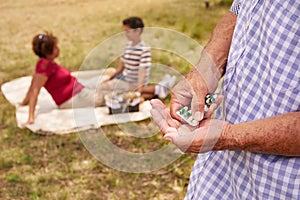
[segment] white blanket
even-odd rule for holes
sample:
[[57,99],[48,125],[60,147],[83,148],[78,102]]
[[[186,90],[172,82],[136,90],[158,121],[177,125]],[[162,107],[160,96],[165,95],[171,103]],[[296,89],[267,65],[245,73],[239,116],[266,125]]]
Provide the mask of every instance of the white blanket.
[[[71,109],[58,109],[58,108],[50,95],[44,88],[42,88],[39,95],[35,115],[35,123],[32,125],[26,125],[27,128],[36,133],[43,134],[63,134],[95,128],[99,128],[101,126],[113,124],[144,120],[151,116],[150,112],[151,106],[148,100],[139,105],[139,112],[135,112],[109,115],[107,106],[106,107]],[[25,96],[31,81],[31,75],[13,80],[2,85],[1,89],[4,95],[9,102],[16,107],[16,118],[18,127],[25,128],[24,125],[28,118],[28,106],[19,106],[18,104]],[[82,71],[74,72],[73,75],[77,77],[80,83],[87,85],[99,80],[99,76],[101,76],[103,81],[113,70],[109,69],[104,72],[102,70]]]

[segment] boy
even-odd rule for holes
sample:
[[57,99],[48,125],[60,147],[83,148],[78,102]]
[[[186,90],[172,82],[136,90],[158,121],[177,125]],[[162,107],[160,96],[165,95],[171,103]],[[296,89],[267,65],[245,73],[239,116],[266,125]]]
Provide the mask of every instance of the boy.
[[144,26],[142,19],[138,17],[130,17],[123,20],[123,29],[125,32],[128,42],[126,46],[123,54],[121,58],[122,63],[113,75],[99,87],[98,86],[97,91],[104,93],[109,93],[105,91],[123,92],[132,91],[139,91],[144,99],[149,99],[157,96],[160,98],[165,98],[168,93],[170,88],[174,85],[175,81],[175,77],[171,77],[170,75],[166,75],[162,81],[157,85],[147,86],[149,80],[151,65],[151,48],[142,41],[141,36]]

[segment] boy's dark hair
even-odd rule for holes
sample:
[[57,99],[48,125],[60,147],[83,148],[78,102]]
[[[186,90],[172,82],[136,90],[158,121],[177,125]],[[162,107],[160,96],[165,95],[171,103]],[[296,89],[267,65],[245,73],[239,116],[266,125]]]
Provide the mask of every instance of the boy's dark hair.
[[43,34],[39,34],[35,36],[34,37],[32,41],[32,48],[35,54],[41,58],[45,58],[47,54],[48,55],[52,54],[55,44],[57,44],[58,41],[57,38],[50,33],[47,32]]
[[141,18],[139,17],[130,17],[123,20],[123,25],[129,26],[130,28],[135,29],[139,28],[143,29],[144,25],[144,24]]

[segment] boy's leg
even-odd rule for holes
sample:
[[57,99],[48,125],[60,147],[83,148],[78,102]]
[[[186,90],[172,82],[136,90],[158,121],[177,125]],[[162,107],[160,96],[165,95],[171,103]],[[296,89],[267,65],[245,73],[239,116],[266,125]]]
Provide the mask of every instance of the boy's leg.
[[97,87],[96,89],[86,88],[82,89],[81,91],[65,102],[58,107],[61,109],[77,108],[90,107],[94,107],[105,106],[105,98],[104,100],[105,95],[115,92],[118,93],[126,92],[134,90],[134,86],[126,82],[121,80],[113,79],[113,80],[105,82]]
[[96,87],[96,91],[97,93],[101,93],[105,91],[114,92],[124,92],[131,91],[135,90],[135,89],[134,85],[128,83],[128,82],[118,79],[112,79],[112,80],[105,82],[104,82]]
[[166,74],[160,82],[156,85],[154,85],[144,86],[141,91],[141,94],[144,99],[149,99],[156,98],[165,99],[168,94],[171,88],[175,84],[176,78],[175,76],[172,76],[168,74]]
[[150,85],[148,86],[144,86],[141,90],[141,95],[144,100],[148,100],[154,98],[156,96],[155,93],[155,87],[154,85]]
[[153,94],[154,95],[155,90],[155,86],[153,85],[150,85],[142,87],[141,91],[142,95],[143,93],[148,94]]

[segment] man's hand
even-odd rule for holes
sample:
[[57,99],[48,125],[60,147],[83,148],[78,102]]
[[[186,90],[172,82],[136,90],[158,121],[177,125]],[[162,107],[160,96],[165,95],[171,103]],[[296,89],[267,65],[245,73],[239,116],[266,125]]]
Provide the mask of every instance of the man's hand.
[[189,152],[193,153],[206,152],[212,150],[222,133],[225,129],[228,124],[227,122],[219,120],[202,120],[198,127],[192,127],[188,125],[179,123],[180,122],[172,118],[170,114],[166,109],[163,103],[159,99],[155,99],[151,101],[152,108],[151,113],[154,120],[163,134],[165,139],[173,143],[184,152]]
[[191,107],[193,118],[199,121],[203,119],[204,115],[205,96],[208,94],[208,89],[204,80],[199,72],[194,68],[194,69],[189,72],[186,76],[185,78],[178,82],[178,84],[172,89],[171,94],[171,108],[170,106],[171,116],[174,118],[180,120],[180,118],[176,115],[176,111],[177,111],[182,108],[182,107],[191,105]]
[[209,91],[204,80],[199,72],[195,68],[187,75],[185,79],[183,79],[172,89],[171,96],[172,96],[171,103],[171,116],[179,121],[181,119],[176,115],[176,111],[180,110],[183,106],[190,106],[194,120],[200,121],[204,118],[210,118],[213,113],[222,102],[224,97],[218,93],[214,103],[212,103],[206,113],[204,109],[205,105],[205,97]]

